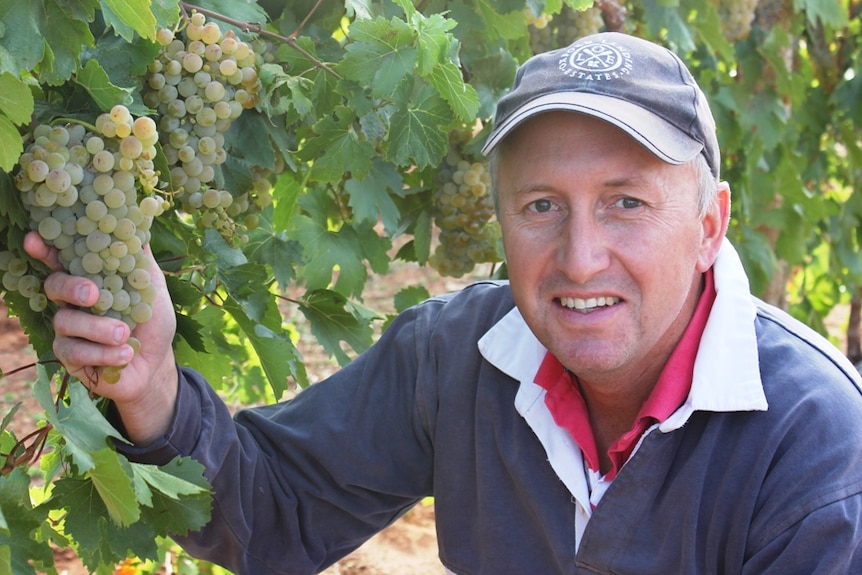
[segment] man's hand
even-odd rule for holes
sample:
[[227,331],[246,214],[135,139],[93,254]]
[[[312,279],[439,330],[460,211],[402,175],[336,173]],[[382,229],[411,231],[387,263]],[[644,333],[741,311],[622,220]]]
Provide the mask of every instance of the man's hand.
[[[56,271],[44,281],[45,296],[61,306],[54,319],[55,339],[52,350],[68,372],[87,384],[93,392],[115,401],[130,440],[143,446],[164,435],[171,423],[177,392],[177,374],[171,342],[176,328],[176,320],[163,275],[147,246],[145,250],[150,262],[151,281],[157,292],[151,319],[135,328],[133,336],[140,341],[140,350],[136,355],[128,342],[132,332],[123,321],[93,314],[77,308],[88,308],[98,301],[99,290],[95,283],[85,278],[73,276],[61,270],[56,250],[46,245],[35,231],[25,237],[24,248],[31,256],[44,262]],[[106,383],[101,375],[102,367],[123,366],[118,383]]]

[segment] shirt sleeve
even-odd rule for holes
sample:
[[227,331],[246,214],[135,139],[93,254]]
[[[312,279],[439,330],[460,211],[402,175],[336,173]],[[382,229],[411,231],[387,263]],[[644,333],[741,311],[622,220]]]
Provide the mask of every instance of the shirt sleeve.
[[428,313],[405,312],[387,329],[380,342],[330,378],[309,387],[287,402],[241,411],[234,418],[203,377],[189,369],[181,368],[179,392],[173,424],[165,437],[145,447],[119,447],[133,460],[161,465],[178,455],[190,456],[203,464],[214,491],[211,522],[198,532],[175,538],[191,555],[205,558],[242,574],[314,573],[339,560],[432,492],[433,460],[429,412],[433,411],[434,397],[417,393],[420,367]]

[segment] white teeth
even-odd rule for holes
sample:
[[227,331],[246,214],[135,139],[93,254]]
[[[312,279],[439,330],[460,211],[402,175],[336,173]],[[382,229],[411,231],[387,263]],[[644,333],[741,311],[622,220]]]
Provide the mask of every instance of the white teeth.
[[564,297],[560,298],[560,303],[565,307],[581,311],[589,311],[601,307],[611,306],[620,302],[620,299],[616,297],[604,296],[602,297],[584,299],[580,298]]

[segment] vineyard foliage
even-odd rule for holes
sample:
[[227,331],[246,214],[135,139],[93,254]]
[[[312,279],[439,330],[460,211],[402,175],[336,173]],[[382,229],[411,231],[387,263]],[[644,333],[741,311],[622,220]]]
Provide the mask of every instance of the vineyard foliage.
[[[371,344],[376,328],[391,318],[362,304],[371,273],[385,277],[393,258],[433,266],[442,274],[460,276],[484,265],[488,274],[506,275],[480,150],[498,98],[511,86],[516,67],[534,52],[556,47],[597,29],[629,32],[667,45],[686,61],[706,92],[718,122],[723,176],[734,190],[730,236],[741,253],[755,292],[820,330],[828,312],[862,284],[862,58],[860,0],[546,0],[352,0],[332,2],[125,0],[0,0],[0,269],[4,301],[23,326],[40,360],[33,392],[45,410],[44,422],[20,438],[8,428],[16,413],[1,414],[0,573],[54,572],[52,546],[72,547],[92,572],[109,573],[127,556],[153,560],[164,554],[163,536],[195,529],[209,519],[208,487],[199,464],[183,458],[160,468],[130,462],[111,448],[123,436],[104,419],[105,404],[62,370],[51,355],[53,305],[38,296],[47,268],[23,254],[23,235],[36,227],[65,244],[72,263],[82,232],[63,219],[81,215],[106,160],[115,181],[136,180],[127,204],[106,210],[121,220],[147,196],[158,199],[158,214],[137,239],[150,245],[168,281],[179,323],[174,345],[179,362],[201,371],[219,391],[241,405],[282,399],[289,387],[309,384],[296,338],[305,328],[342,365]],[[107,247],[118,222],[95,219],[91,227],[105,228],[82,273],[112,273],[135,243]],[[134,119],[149,117],[156,123],[159,141],[121,144]],[[394,298],[399,311],[428,295],[423,286],[405,286]],[[105,131],[100,115],[113,112],[123,121]],[[70,208],[44,207],[46,194]],[[117,153],[96,159],[100,145]]]

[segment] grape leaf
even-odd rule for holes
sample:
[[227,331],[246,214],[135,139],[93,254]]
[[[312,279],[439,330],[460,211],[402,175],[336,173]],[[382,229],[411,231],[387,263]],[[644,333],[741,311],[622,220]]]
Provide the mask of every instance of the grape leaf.
[[302,264],[302,247],[297,241],[285,239],[283,234],[275,234],[264,220],[268,227],[259,229],[249,234],[249,241],[244,251],[249,258],[269,265],[279,286],[285,288],[296,276],[294,266]]
[[102,110],[108,110],[116,104],[132,104],[131,89],[124,89],[116,86],[111,83],[107,74],[98,61],[90,59],[76,76],[76,82],[89,92],[92,98]]
[[524,34],[524,20],[523,13],[520,7],[514,5],[508,6],[498,6],[502,10],[512,8],[505,13],[497,12],[497,3],[486,0],[477,0],[474,10],[477,10],[485,25],[489,39],[495,40],[499,38],[508,39],[515,39]]
[[134,39],[130,31],[134,31],[143,38],[155,40],[156,27],[157,21],[150,8],[151,0],[101,0],[106,23],[114,27],[117,33],[130,42]]
[[358,313],[359,308],[348,302],[346,296],[331,290],[321,289],[306,293],[300,308],[302,312],[310,322],[312,332],[330,356],[334,356],[340,365],[345,365],[352,360],[341,347],[340,342],[344,341],[359,354],[372,344],[373,331],[367,321],[367,315]]
[[426,287],[422,286],[412,286],[402,289],[394,295],[394,305],[397,312],[402,312],[410,307],[418,304],[431,297]]
[[[53,565],[53,552],[47,542],[37,541],[33,534],[47,517],[47,509],[33,509],[29,493],[29,477],[23,469],[17,468],[8,474],[0,476],[0,507],[5,527],[0,530],[0,551],[9,550],[0,554],[0,572],[7,573],[23,574],[36,573],[30,560],[48,566]],[[7,565],[7,570],[3,571],[4,561]]]
[[156,534],[152,526],[146,521],[140,521],[125,527],[119,526],[108,520],[108,510],[91,480],[87,478],[65,478],[55,481],[51,499],[42,505],[52,504],[52,508],[62,508],[66,510],[63,531],[77,542],[78,555],[84,564],[93,572],[100,566],[111,566],[127,556],[129,552],[142,559],[157,559]]
[[[28,85],[16,78],[8,72],[0,75],[0,112],[6,115],[10,121],[17,125],[29,124],[34,110],[34,100]],[[11,140],[7,140],[5,132],[0,138],[4,148]]]
[[140,519],[140,511],[135,490],[132,485],[131,469],[123,465],[120,457],[113,449],[106,447],[90,454],[95,465],[88,473],[110,516],[116,524],[125,527]]
[[362,20],[354,22],[350,30],[350,42],[345,48],[346,54],[336,67],[336,71],[364,86],[370,86],[373,95],[379,99],[390,95],[402,80],[413,72],[416,54],[413,44],[416,34],[404,21],[394,18],[389,20],[379,17],[373,20]]
[[[299,381],[307,381],[303,364],[299,353],[288,337],[252,320],[244,313],[243,309],[235,300],[228,298],[223,305],[224,309],[230,314],[247,336],[256,352],[275,394],[275,398],[280,398],[286,389],[291,377]],[[279,321],[281,317],[276,308],[273,317],[277,317]]]
[[426,86],[422,88],[415,101],[408,103],[405,97],[403,106],[392,116],[390,133],[384,144],[387,159],[398,165],[404,166],[413,163],[420,169],[433,165],[437,165],[448,149],[448,133],[444,127],[452,122],[451,111],[445,101],[430,87]]
[[848,18],[847,13],[847,8],[842,6],[842,2],[835,0],[794,0],[794,12],[804,12],[809,22],[815,24],[820,20],[824,24],[836,27],[842,27],[847,25]]
[[450,61],[436,65],[427,78],[428,82],[433,86],[450,105],[457,116],[463,121],[468,122],[475,118],[479,107],[479,99],[475,88],[463,82],[461,70]]
[[43,57],[45,46],[38,24],[38,13],[42,3],[34,2],[24,2],[17,0],[0,0],[0,19],[3,23],[5,28],[4,34],[0,36],[0,73],[9,71],[15,78],[20,78],[22,72],[34,69]]
[[73,383],[68,387],[69,405],[60,402],[55,412],[53,399],[47,379],[41,378],[34,384],[34,394],[45,411],[47,419],[65,439],[66,448],[72,456],[79,471],[83,473],[92,469],[97,463],[92,454],[105,448],[109,437],[125,441],[121,434],[109,424],[97,407],[83,384]]
[[399,194],[403,186],[402,179],[395,167],[376,158],[373,163],[373,168],[367,177],[362,179],[352,178],[345,181],[345,189],[350,195],[349,204],[352,208],[355,221],[359,223],[366,222],[376,224],[378,220],[382,222],[386,231],[391,234],[395,232],[399,223],[400,213],[397,206],[389,195],[391,193]]
[[[196,329],[202,332],[194,339],[185,338],[186,329],[180,329],[184,322],[178,322],[178,332],[184,335],[183,339],[176,341],[174,345],[174,351],[178,363],[189,367],[199,372],[210,382],[218,382],[231,372],[231,356],[225,353],[216,353],[216,342],[223,337],[224,323],[223,312],[212,305],[196,313],[194,319]],[[190,317],[185,322],[192,321]]]
[[40,13],[41,18],[40,27],[44,34],[45,42],[49,45],[54,57],[49,66],[43,64],[39,79],[50,84],[59,85],[70,78],[78,68],[82,49],[85,45],[91,47],[95,45],[95,40],[90,30],[87,22],[70,17],[68,13],[55,2],[42,2]]
[[[149,485],[169,497],[176,498],[186,495],[196,495],[208,492],[208,484],[203,475],[204,467],[192,459],[186,459],[185,462],[175,461],[161,468],[157,466],[137,463],[132,463],[132,468],[136,476],[141,478]],[[168,471],[171,469],[182,470],[185,475],[187,469],[198,473],[195,482]]]
[[314,126],[315,135],[306,142],[301,154],[304,159],[313,159],[309,181],[336,181],[347,172],[358,178],[363,178],[369,173],[376,151],[371,143],[360,139],[353,124],[355,117],[353,110],[345,106],[339,106],[335,112],[335,118],[327,116],[318,121]]
[[[21,138],[16,128],[7,116],[0,114],[0,169],[10,173],[14,168],[24,148]],[[7,178],[3,179],[8,182]],[[1,91],[3,86],[0,86]]]

